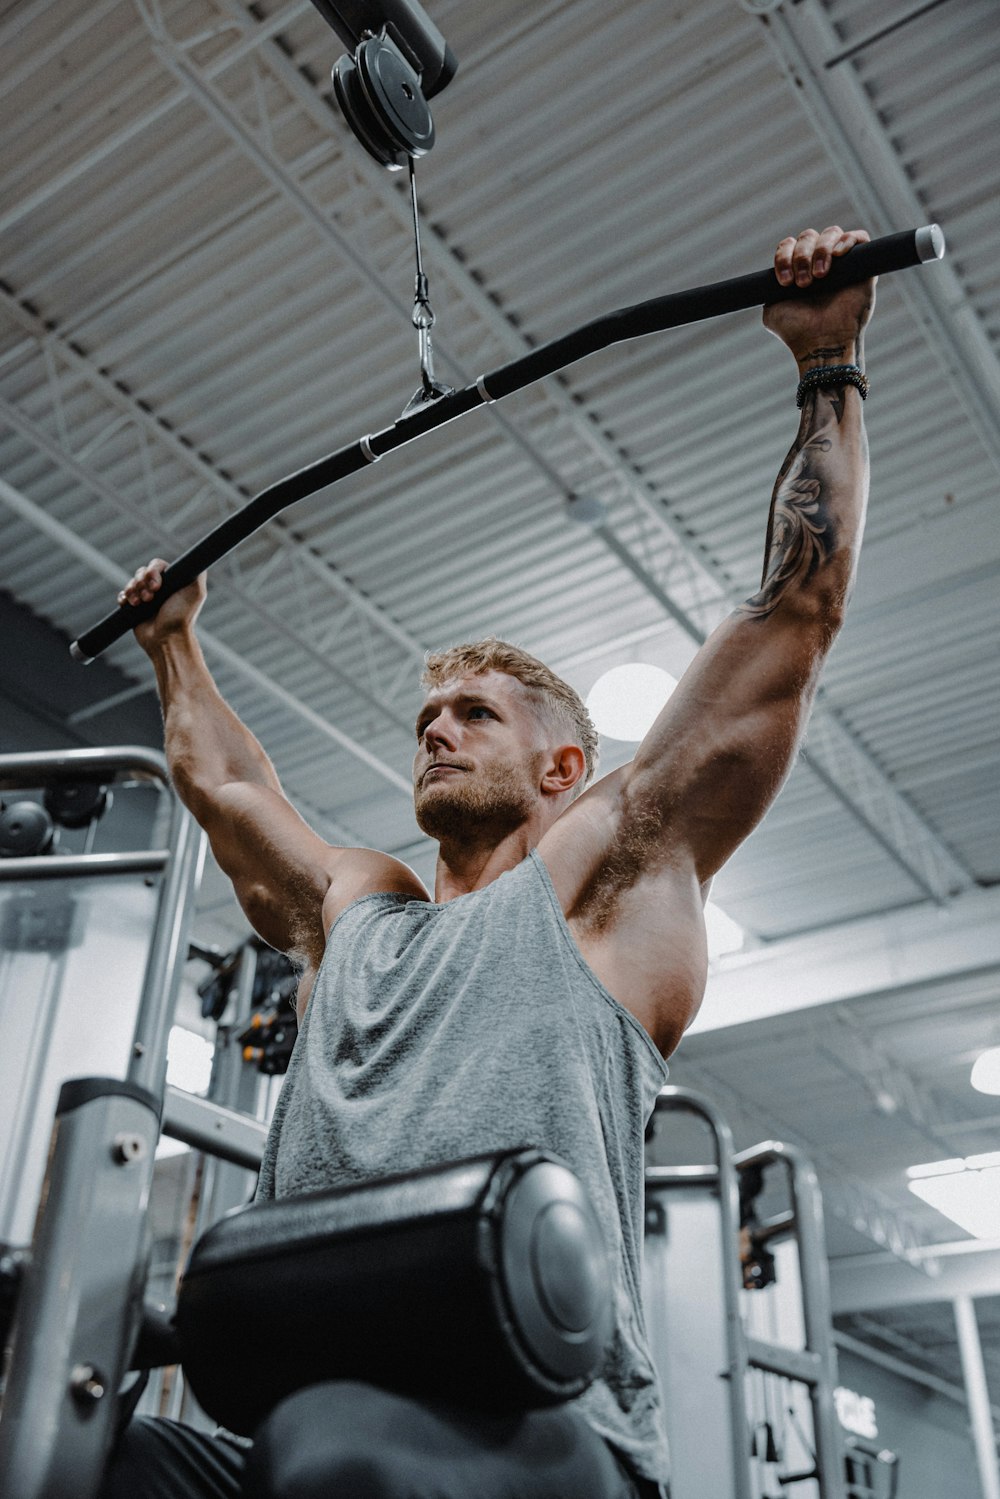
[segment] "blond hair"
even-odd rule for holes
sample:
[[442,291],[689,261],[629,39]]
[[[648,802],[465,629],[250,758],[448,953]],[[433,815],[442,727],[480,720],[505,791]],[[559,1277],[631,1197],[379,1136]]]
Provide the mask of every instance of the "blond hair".
[[543,713],[582,750],[585,758],[585,773],[577,787],[581,791],[595,774],[598,758],[598,734],[584,702],[576,691],[542,662],[522,649],[494,637],[455,646],[440,652],[427,653],[421,684],[434,689],[453,677],[469,674],[482,675],[493,669],[515,678],[527,689]]

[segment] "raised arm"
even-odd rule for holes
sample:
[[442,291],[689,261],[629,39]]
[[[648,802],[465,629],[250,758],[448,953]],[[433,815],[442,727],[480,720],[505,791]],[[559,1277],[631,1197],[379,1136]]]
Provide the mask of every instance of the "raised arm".
[[[317,967],[323,953],[323,904],[341,852],[316,836],[285,797],[272,764],[258,741],[223,699],[209,671],[195,633],[195,623],[206,595],[204,577],[169,599],[153,619],[137,628],[135,636],[153,663],[164,718],[165,746],[175,790],[208,835],[217,861],[230,880],[249,921],[266,942],[298,959],[307,972]],[[137,572],[119,596],[119,602],[139,603],[155,596],[166,563],[158,558]]]
[[[761,588],[733,612],[706,642],[623,776],[619,816],[662,828],[652,856],[688,860],[699,883],[709,880],[763,816],[792,764],[816,689],[821,666],[841,624],[853,580],[867,503],[868,463],[861,393],[843,367],[863,367],[863,332],[874,305],[874,284],[867,283],[818,302],[788,301],[765,308],[764,325],[790,347],[801,378],[815,371],[834,369],[799,388],[802,402],[798,433],[773,487]],[[778,280],[805,285],[827,273],[832,257],[869,238],[863,231],[842,232],[836,225],[820,233],[810,230],[781,242],[774,260]]]

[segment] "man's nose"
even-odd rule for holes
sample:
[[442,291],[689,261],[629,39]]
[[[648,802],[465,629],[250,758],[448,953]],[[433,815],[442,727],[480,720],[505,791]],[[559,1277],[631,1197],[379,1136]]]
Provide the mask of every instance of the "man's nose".
[[424,738],[426,747],[430,750],[445,748],[451,750],[455,748],[456,740],[454,723],[448,714],[441,712],[424,730]]

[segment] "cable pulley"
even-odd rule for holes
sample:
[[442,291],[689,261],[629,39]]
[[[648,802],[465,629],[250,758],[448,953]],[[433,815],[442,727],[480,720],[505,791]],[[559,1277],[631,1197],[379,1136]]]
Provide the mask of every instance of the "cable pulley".
[[457,59],[433,23],[416,0],[312,0],[321,15],[351,49],[351,53],[340,58],[333,70],[334,91],[339,107],[355,136],[374,159],[390,170],[400,170],[406,161],[428,153],[435,141],[434,125],[427,101],[442,90],[456,73]]
[[434,145],[435,133],[430,110],[421,88],[420,76],[384,30],[361,44],[353,57],[344,55],[332,69],[335,94],[342,112],[358,140],[375,159],[391,170],[399,170],[407,159],[426,154]]
[[416,260],[415,298],[412,321],[418,333],[421,383],[403,414],[452,392],[450,387],[439,383],[434,377],[431,332],[435,320],[421,256],[414,162],[434,146],[435,130],[427,100],[446,86],[457,70],[457,59],[416,0],[313,0],[322,16],[354,51],[338,60],[332,72],[336,101],[355,136],[373,158],[392,172],[408,165]]

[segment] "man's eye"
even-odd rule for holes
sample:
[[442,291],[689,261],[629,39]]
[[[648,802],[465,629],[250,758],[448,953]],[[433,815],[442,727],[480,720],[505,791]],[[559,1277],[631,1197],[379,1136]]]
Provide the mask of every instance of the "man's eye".
[[469,717],[472,717],[476,715],[482,715],[488,717],[492,717],[493,715],[489,709],[480,705],[469,708]]

